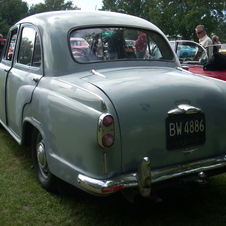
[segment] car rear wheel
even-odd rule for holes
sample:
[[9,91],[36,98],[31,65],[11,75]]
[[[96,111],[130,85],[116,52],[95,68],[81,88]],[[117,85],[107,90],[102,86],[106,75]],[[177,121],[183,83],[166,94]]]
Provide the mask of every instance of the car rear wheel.
[[42,136],[40,132],[36,129],[35,128],[32,134],[32,155],[34,167],[36,174],[40,183],[42,187],[48,191],[53,192],[57,192],[57,177],[52,174],[49,169],[46,154],[45,144]]

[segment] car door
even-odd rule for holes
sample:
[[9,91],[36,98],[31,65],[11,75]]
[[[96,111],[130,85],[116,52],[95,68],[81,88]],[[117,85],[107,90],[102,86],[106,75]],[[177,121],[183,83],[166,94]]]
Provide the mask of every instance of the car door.
[[3,55],[2,58],[0,65],[0,119],[2,124],[7,124],[6,119],[6,104],[5,99],[6,89],[6,85],[8,73],[10,70],[12,66],[13,62],[13,53],[17,36],[18,31],[18,27],[16,26],[10,30],[10,31],[7,37],[7,41],[6,45],[5,50],[2,54]]
[[42,65],[41,48],[40,39],[37,31],[32,25],[26,24],[25,25],[21,25],[20,29],[16,28],[11,30],[7,47],[1,63],[2,70],[1,73],[1,81],[4,82],[4,89],[1,83],[1,92],[3,95],[1,98],[1,103],[3,107],[1,114],[1,119],[9,130],[11,131],[16,138],[20,140],[22,129],[23,107],[31,101],[33,92],[38,83],[38,82],[42,75]]

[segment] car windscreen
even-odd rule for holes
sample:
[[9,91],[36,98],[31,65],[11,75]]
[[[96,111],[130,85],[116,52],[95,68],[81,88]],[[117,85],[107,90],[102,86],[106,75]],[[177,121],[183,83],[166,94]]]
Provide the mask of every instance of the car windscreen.
[[146,30],[142,30],[135,28],[113,27],[102,27],[100,28],[94,28],[78,29],[71,32],[69,37],[70,49],[72,55],[76,61],[83,63],[102,61],[117,60],[173,60],[174,56],[170,47],[167,41],[159,34],[153,31]]
[[200,64],[202,65],[206,63],[208,59],[208,56],[206,50],[199,44],[193,41],[179,40],[175,41],[170,41],[170,43],[175,51],[181,63],[192,64]]

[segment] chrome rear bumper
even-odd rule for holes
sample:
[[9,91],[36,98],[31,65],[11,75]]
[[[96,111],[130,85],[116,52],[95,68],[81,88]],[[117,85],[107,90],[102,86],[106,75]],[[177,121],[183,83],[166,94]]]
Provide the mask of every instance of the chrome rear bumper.
[[211,170],[226,167],[226,155],[211,158],[194,162],[178,165],[156,170],[151,170],[149,157],[144,157],[137,171],[133,173],[127,174],[123,174],[116,177],[111,178],[107,180],[99,180],[91,178],[81,174],[79,174],[77,179],[80,186],[85,190],[91,193],[99,195],[107,195],[122,189],[127,188],[136,187],[140,190],[140,194],[145,197],[150,196],[151,184],[182,176],[186,176],[192,174],[197,174]]

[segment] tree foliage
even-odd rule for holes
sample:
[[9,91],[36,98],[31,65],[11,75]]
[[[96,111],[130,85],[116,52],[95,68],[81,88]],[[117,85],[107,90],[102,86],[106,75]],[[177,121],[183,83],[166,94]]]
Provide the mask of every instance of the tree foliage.
[[[148,20],[152,22],[162,29],[164,33],[175,39],[179,34],[184,39],[193,39],[197,41],[197,39],[194,33],[194,28],[199,24],[203,24],[206,26],[209,35],[214,34],[218,35],[222,41],[226,42],[226,14],[224,10],[226,9],[226,2],[222,0],[171,0],[173,1],[165,0],[103,0],[103,5],[102,10],[119,12],[134,15]],[[78,7],[73,5],[71,0],[66,1],[64,0],[45,0],[46,3],[32,4],[29,9],[27,3],[22,0],[0,0],[0,32],[5,36],[10,26],[28,15],[48,11],[59,10],[78,9]]]
[[144,18],[152,22],[162,29],[164,33],[170,36],[175,38],[179,35],[184,39],[197,39],[194,33],[194,28],[199,24],[203,24],[207,29],[209,34],[215,33],[221,37],[226,39],[226,27],[225,29],[226,18],[224,12],[226,5],[225,1],[219,0],[209,1],[211,0],[171,0],[173,1],[165,0],[114,0],[103,0],[103,10],[106,10],[120,12],[130,14]]
[[45,0],[45,3],[33,4],[29,8],[27,3],[22,0],[0,0],[0,33],[2,33],[5,37],[8,31],[10,26],[11,26],[21,19],[29,15],[31,15],[37,13],[56,10],[60,10],[77,9],[77,7],[73,5],[72,1],[70,0],[65,3],[65,0]]
[[45,0],[45,3],[34,4],[30,6],[29,13],[31,15],[37,13],[50,11],[63,10],[75,9],[78,7],[73,7],[73,5],[72,1],[67,1],[66,4],[64,0]]
[[6,35],[7,32],[10,26],[17,22],[17,21],[26,16],[28,11],[28,7],[26,2],[22,2],[22,0],[0,0],[0,25],[1,33],[5,35]]
[[151,5],[149,5],[151,1],[137,0],[114,0],[103,0],[103,5],[102,10],[107,10],[111,11],[124,13],[137,16],[143,18],[148,19],[148,14],[150,6]]

